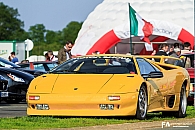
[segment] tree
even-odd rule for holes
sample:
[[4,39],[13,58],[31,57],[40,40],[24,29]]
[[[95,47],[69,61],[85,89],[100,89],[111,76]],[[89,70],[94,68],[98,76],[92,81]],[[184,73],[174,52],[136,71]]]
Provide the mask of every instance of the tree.
[[1,2],[0,3],[0,40],[13,40],[13,39],[17,40],[21,40],[23,36],[23,33],[25,33],[24,28],[23,30],[24,25],[23,21],[20,20],[16,17],[20,16],[17,9],[14,9],[5,5]]
[[64,42],[70,40],[74,42],[75,41],[79,31],[80,30],[83,23],[84,22],[79,22],[81,23],[74,21],[71,22],[66,26],[67,27],[62,30],[63,35],[62,33],[64,40]]
[[45,34],[46,30],[44,25],[42,24],[37,24],[33,26],[30,26],[29,33],[30,40],[31,38],[32,40],[35,44],[38,44],[42,42],[45,42]]
[[47,30],[46,33],[45,39],[47,44],[51,44],[57,41],[56,36],[57,38],[57,36],[56,32],[49,30]]

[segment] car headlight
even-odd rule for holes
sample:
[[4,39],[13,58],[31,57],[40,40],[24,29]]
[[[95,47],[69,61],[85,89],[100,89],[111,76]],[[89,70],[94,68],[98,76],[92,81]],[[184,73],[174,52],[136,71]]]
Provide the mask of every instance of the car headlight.
[[6,80],[1,74],[0,77],[1,80]]
[[25,82],[23,79],[11,74],[7,74],[8,76],[9,77],[13,80],[17,82]]

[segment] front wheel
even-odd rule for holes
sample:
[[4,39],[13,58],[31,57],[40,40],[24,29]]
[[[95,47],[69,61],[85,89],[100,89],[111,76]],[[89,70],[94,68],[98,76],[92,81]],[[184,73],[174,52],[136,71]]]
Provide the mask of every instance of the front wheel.
[[145,119],[147,114],[148,102],[147,92],[146,87],[142,85],[139,91],[138,100],[137,104],[136,117],[137,118],[141,120]]
[[181,89],[180,96],[180,100],[179,109],[176,113],[175,111],[175,116],[179,118],[182,118],[186,116],[187,102],[186,90],[184,84]]

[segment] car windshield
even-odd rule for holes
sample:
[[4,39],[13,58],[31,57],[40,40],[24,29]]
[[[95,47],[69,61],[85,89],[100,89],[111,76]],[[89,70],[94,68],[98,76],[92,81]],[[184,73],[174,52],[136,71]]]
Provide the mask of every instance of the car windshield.
[[75,58],[67,61],[50,71],[50,73],[93,73],[97,74],[102,73],[107,74],[105,73],[114,74],[119,74],[130,73],[135,74],[136,72],[135,66],[133,61],[132,58],[126,57],[105,57],[101,56],[103,57],[87,57]]
[[5,59],[1,58],[0,59],[0,67],[12,67],[16,68],[21,67]]

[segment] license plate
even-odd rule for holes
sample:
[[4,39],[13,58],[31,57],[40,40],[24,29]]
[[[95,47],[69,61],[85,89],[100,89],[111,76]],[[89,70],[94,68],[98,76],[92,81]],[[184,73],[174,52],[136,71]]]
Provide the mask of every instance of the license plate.
[[8,92],[0,92],[0,97],[8,97]]
[[36,109],[39,110],[49,110],[49,105],[47,104],[36,104]]

